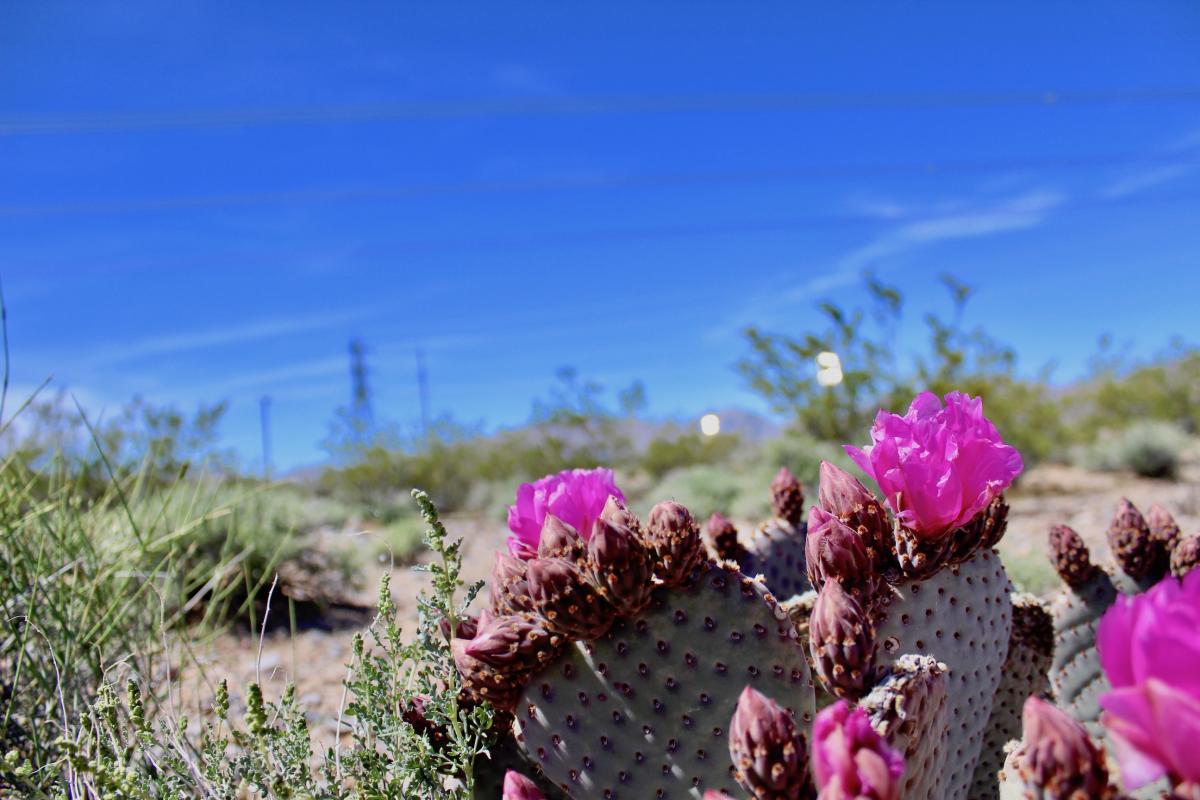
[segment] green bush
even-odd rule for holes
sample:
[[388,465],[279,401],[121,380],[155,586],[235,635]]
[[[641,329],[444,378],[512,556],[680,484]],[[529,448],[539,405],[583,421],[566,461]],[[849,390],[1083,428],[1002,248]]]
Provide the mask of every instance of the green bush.
[[465,800],[474,794],[479,762],[492,743],[492,713],[486,705],[469,709],[459,706],[459,677],[438,621],[460,619],[482,583],[462,589],[460,543],[451,542],[426,496],[417,494],[428,527],[425,539],[432,551],[432,593],[419,595],[420,621],[416,637],[403,641],[387,577],[379,588],[378,615],[365,634],[355,636],[346,681],[346,720],[350,741],[314,758],[313,742],[293,685],[276,700],[267,699],[258,684],[249,684],[244,694],[244,712],[233,712],[229,686],[222,680],[198,735],[189,733],[188,722],[169,709],[158,715],[147,713],[142,685],[134,679],[124,687],[102,684],[96,700],[74,716],[60,743],[63,757],[40,771],[17,756],[0,763],[0,781],[23,796],[145,798],[237,797],[410,798],[417,800]]
[[1183,453],[1190,441],[1187,432],[1173,424],[1157,421],[1142,421],[1122,430],[1113,432],[1105,431],[1100,433],[1095,442],[1077,449],[1076,462],[1089,469],[1105,471],[1130,471],[1145,477],[1156,478],[1173,478],[1177,475]]
[[650,441],[645,450],[638,459],[638,466],[656,481],[675,468],[724,462],[737,450],[739,443],[738,437],[726,434],[707,436],[696,433],[683,433],[676,435],[670,434],[659,436]]

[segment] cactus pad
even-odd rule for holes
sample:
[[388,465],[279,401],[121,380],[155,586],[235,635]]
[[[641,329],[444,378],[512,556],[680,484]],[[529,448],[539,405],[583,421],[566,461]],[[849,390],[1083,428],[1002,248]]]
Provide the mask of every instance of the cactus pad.
[[906,800],[921,800],[941,797],[947,749],[941,745],[940,738],[924,734],[945,729],[947,710],[946,697],[947,675],[945,666],[932,657],[907,654],[897,659],[859,704],[869,714],[873,727],[904,755],[906,764],[903,778],[902,797]]
[[742,571],[748,575],[762,574],[770,591],[783,601],[813,589],[808,578],[805,552],[806,542],[806,527],[804,523],[793,524],[781,518],[775,518],[759,526],[748,545],[740,563]]
[[808,665],[791,622],[762,584],[728,567],[711,567],[687,588],[655,590],[650,607],[636,616],[618,620],[603,638],[572,643],[563,656],[533,676],[517,705],[515,730],[518,746],[538,769],[573,798],[700,798],[707,789],[734,791],[726,734],[737,699],[745,685],[755,686],[792,711],[800,724],[810,724],[814,713],[813,688]]
[[877,636],[878,647],[877,664],[888,667],[905,653],[929,654],[948,667],[947,696],[947,724],[941,736],[946,751],[945,800],[961,800],[968,796],[1006,654],[1011,631],[1010,583],[996,552],[983,548],[963,563],[946,567],[928,578],[888,584],[882,596]]
[[975,800],[997,797],[997,774],[1004,765],[1006,743],[1021,737],[1023,709],[1026,699],[1032,695],[1041,696],[1049,690],[1048,672],[1053,655],[1054,639],[1053,625],[1049,612],[1037,597],[1027,594],[1013,595],[1013,624],[1000,684],[996,693],[980,757],[976,767],[971,797]]

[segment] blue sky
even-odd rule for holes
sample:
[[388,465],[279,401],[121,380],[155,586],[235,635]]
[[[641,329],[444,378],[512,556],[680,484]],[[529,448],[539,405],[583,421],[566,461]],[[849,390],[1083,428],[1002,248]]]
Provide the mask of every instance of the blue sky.
[[7,3],[0,13],[0,274],[7,300],[17,392],[51,375],[96,411],[114,408],[134,394],[191,407],[201,400],[230,399],[223,435],[251,461],[258,453],[258,397],[273,397],[276,462],[285,467],[314,462],[333,409],[349,395],[345,342],[358,335],[370,345],[377,415],[408,423],[418,416],[413,349],[426,350],[434,410],[496,426],[521,422],[564,364],[615,387],[641,377],[656,415],[689,415],[728,405],[761,407],[730,367],[745,350],[744,325],[800,333],[822,298],[855,303],[866,268],[907,289],[913,310],[901,341],[916,341],[921,310],[943,302],[936,274],[950,271],[978,288],[971,316],[1018,349],[1024,370],[1055,362],[1060,381],[1079,375],[1100,334],[1108,331],[1135,353],[1151,353],[1176,334],[1195,341],[1200,287],[1200,8],[1193,3],[1079,3],[753,4],[255,4]]

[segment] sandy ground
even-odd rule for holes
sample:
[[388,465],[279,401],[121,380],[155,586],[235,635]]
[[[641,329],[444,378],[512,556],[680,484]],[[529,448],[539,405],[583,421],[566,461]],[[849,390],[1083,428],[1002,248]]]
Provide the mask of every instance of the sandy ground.
[[[317,753],[334,742],[353,633],[370,621],[370,613],[340,611],[326,627],[307,627],[293,636],[286,626],[268,634],[261,640],[244,631],[225,634],[209,644],[194,648],[191,662],[177,672],[182,681],[180,702],[192,720],[203,718],[216,681],[226,677],[232,690],[258,679],[269,699],[278,697],[287,682],[294,681],[318,742]],[[1119,499],[1125,495],[1144,511],[1156,501],[1173,513],[1186,535],[1200,531],[1200,468],[1195,468],[1179,482],[1152,481],[1128,475],[1090,473],[1067,467],[1051,466],[1034,469],[1025,477],[1019,490],[1010,494],[1011,511],[1008,533],[999,546],[1012,574],[1029,575],[1038,586],[1048,586],[1054,577],[1043,552],[1049,526],[1066,522],[1082,534],[1096,557],[1107,558],[1104,534]],[[453,516],[445,522],[452,535],[464,539],[464,578],[469,581],[486,578],[490,571],[493,553],[506,534],[498,521]],[[392,594],[410,631],[415,624],[417,592],[427,587],[428,578],[407,568],[393,570]],[[363,606],[373,607],[379,579],[387,567],[376,563],[360,577],[362,586],[351,599]]]

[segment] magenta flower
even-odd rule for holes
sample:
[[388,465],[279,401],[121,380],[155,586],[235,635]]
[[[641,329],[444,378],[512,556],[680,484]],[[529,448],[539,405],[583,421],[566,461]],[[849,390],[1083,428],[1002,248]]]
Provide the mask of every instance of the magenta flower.
[[1114,744],[1126,789],[1137,788],[1167,774],[1174,783],[1200,782],[1200,759],[1196,756],[1200,733],[1200,571],[1193,571],[1181,581],[1170,576],[1140,596],[1120,597],[1102,618],[1097,633],[1097,646],[1104,671],[1113,688],[1101,696],[1102,720]]
[[819,712],[815,720],[813,730],[812,767],[821,800],[899,800],[901,788],[900,779],[904,770],[903,756],[888,744],[871,726],[866,713],[843,699]]
[[872,445],[862,449],[847,445],[844,449],[861,469],[875,479],[896,517],[921,539],[935,540],[967,523],[1010,484],[1024,467],[1018,450],[1004,443],[994,425],[983,415],[982,400],[955,391],[945,395],[945,407],[933,393],[924,392],[917,396],[904,416],[880,410],[871,429]]
[[624,496],[615,483],[612,469],[596,468],[591,470],[579,469],[569,470],[546,476],[532,483],[525,483],[518,488],[515,504],[508,508],[508,526],[512,533],[507,540],[510,553],[516,557],[527,560],[536,557],[542,529],[547,513],[571,525],[585,541],[591,536],[592,528],[611,495],[624,503]]

